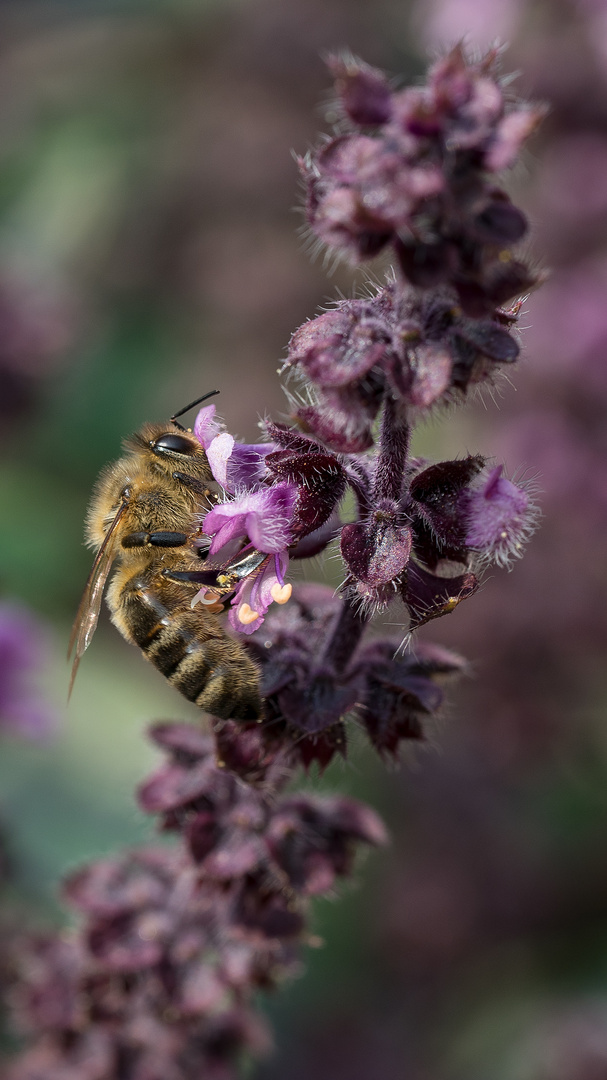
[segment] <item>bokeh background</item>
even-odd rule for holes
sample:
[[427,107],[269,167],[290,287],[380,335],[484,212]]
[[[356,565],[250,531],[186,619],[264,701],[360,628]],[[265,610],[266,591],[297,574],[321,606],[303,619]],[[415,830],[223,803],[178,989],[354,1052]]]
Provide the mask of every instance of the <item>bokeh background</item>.
[[277,1052],[254,1073],[262,1080],[535,1080],[604,1080],[607,1075],[607,610],[605,555],[607,523],[607,5],[605,0],[94,0],[6,0],[0,7],[0,584],[0,664],[12,657],[34,669],[18,709],[0,679],[1,934],[19,917],[37,925],[62,922],[56,887],[62,874],[84,860],[149,839],[149,826],[134,808],[133,789],[154,760],[141,732],[150,720],[196,715],[103,619],[66,710],[65,643],[91,559],[82,544],[82,520],[93,480],[129,432],[217,386],[228,429],[251,442],[260,416],[286,409],[276,372],[291,331],[340,288],[348,293],[364,276],[310,262],[297,235],[297,172],[290,150],[304,151],[322,127],[329,82],[320,56],[345,47],[408,81],[419,79],[429,57],[463,37],[475,48],[507,40],[504,69],[520,73],[514,87],[521,96],[549,101],[551,113],[509,183],[533,224],[532,251],[551,279],[524,307],[524,357],[510,385],[419,433],[418,451],[442,457],[480,450],[536,475],[545,517],[525,559],[510,573],[494,573],[474,600],[424,633],[468,655],[472,674],[451,696],[451,706],[429,747],[389,771],[353,740],[349,760],[307,783],[364,797],[384,813],[393,847],[368,859],[356,887],[316,909],[315,929],[326,944],[306,957],[307,974],[266,1006],[277,1028]]

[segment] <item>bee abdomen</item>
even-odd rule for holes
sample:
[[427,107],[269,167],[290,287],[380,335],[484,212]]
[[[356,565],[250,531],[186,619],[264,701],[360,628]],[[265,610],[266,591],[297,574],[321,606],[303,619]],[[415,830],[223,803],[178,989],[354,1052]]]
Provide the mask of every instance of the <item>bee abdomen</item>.
[[228,644],[239,651],[238,660],[223,657],[224,662],[219,662],[211,671],[208,681],[196,698],[196,704],[206,711],[222,719],[234,718],[244,720],[257,720],[262,712],[262,705],[259,687],[259,673],[254,663],[246,656],[241,646],[227,639]]
[[[219,625],[202,624],[199,617],[188,608],[177,607],[173,611],[164,605],[154,589],[140,579],[131,580],[126,587],[108,596],[117,624],[124,634],[140,647],[144,655],[186,698],[220,719],[257,719],[262,711],[258,669],[245,653],[241,645],[229,637]],[[207,620],[214,618],[207,614]]]
[[140,645],[147,659],[167,678],[171,679],[182,663],[191,645],[191,635],[185,635],[178,625],[171,625],[168,619],[164,619],[157,627],[146,643]]
[[208,639],[204,641],[188,639],[188,634],[181,639],[181,657],[176,659],[178,650],[177,639],[179,627],[166,627],[145,655],[166,675],[170,683],[188,699],[206,711],[222,719],[256,719],[261,713],[261,703],[259,689],[259,676],[255,666],[244,653],[239,645],[228,638]]

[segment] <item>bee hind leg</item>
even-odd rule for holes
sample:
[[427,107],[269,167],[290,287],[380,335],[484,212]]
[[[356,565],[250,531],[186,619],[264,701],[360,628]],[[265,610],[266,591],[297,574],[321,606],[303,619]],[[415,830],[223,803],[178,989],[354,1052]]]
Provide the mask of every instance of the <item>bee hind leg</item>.
[[202,481],[185,473],[178,471],[174,471],[171,477],[208,501],[210,505],[218,501],[219,495],[211,490],[210,483]]

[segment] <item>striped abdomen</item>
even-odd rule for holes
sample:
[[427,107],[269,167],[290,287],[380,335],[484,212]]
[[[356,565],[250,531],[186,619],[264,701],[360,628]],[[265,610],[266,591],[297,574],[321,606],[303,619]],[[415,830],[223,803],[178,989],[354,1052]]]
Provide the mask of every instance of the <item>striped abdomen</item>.
[[114,621],[123,636],[140,647],[145,657],[189,700],[216,717],[249,720],[258,718],[261,712],[258,669],[246,654],[241,645],[226,634],[216,617],[199,606],[193,610],[179,587],[163,582],[162,587],[154,587],[148,575],[138,574],[123,583],[115,582],[107,595]]

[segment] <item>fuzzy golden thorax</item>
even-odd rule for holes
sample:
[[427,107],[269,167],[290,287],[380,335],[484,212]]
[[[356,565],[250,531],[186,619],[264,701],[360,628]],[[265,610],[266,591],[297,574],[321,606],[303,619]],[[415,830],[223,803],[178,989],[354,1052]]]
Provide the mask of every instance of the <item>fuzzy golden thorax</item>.
[[219,489],[212,476],[204,449],[192,433],[177,430],[169,423],[149,423],[125,442],[126,455],[105,468],[97,481],[87,516],[86,533],[87,543],[94,548],[99,548],[122,503],[127,502],[117,533],[116,541],[130,533],[160,531],[193,532],[203,513],[215,500]]

